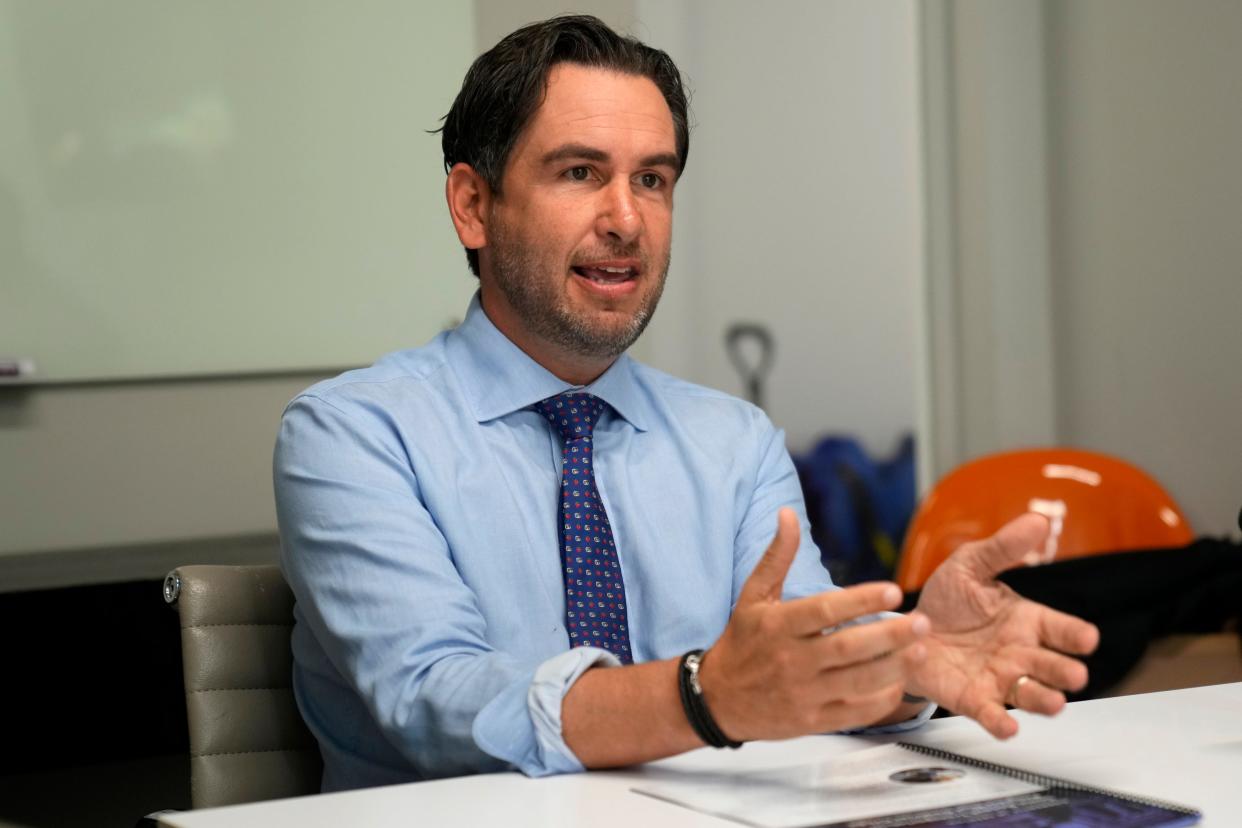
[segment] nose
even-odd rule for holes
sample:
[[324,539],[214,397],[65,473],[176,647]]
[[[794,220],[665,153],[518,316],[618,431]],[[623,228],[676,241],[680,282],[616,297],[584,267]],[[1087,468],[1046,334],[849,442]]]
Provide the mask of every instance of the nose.
[[621,243],[629,243],[638,237],[643,227],[643,220],[630,181],[619,177],[600,191],[600,200],[597,214],[596,229],[597,234]]

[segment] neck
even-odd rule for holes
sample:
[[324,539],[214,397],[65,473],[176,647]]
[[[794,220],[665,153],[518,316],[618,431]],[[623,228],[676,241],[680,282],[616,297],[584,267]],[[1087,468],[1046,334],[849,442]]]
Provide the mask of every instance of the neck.
[[604,360],[593,360],[577,356],[560,354],[552,350],[541,350],[533,348],[511,336],[508,332],[503,331],[520,349],[555,376],[564,381],[577,386],[585,386],[595,381],[616,361],[617,356]]

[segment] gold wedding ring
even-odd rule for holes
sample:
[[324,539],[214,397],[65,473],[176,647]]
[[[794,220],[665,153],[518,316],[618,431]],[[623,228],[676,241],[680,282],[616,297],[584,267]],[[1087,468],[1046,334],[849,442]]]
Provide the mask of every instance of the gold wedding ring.
[[1012,707],[1019,707],[1017,700],[1018,693],[1021,687],[1031,679],[1028,675],[1023,674],[1014,682],[1009,691],[1007,698],[1007,703]]

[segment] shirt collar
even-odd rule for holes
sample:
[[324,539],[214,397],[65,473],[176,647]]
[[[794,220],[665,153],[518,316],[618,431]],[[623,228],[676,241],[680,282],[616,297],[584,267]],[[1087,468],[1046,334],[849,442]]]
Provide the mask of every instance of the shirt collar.
[[639,431],[645,431],[651,414],[650,405],[635,376],[635,363],[624,353],[594,382],[586,386],[575,386],[557,377],[525,353],[495,327],[482,308],[477,291],[470,304],[463,322],[449,334],[446,345],[449,362],[460,380],[476,420],[485,422],[528,407],[546,398],[572,390],[580,390],[593,394],[606,402],[624,419]]

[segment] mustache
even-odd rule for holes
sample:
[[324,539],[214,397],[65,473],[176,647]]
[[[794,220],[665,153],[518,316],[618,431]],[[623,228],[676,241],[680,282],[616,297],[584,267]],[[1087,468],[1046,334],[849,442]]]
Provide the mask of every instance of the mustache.
[[571,266],[577,266],[588,263],[611,259],[637,258],[645,268],[648,263],[648,257],[642,250],[640,245],[636,243],[625,244],[609,245],[602,248],[578,252],[571,258]]

